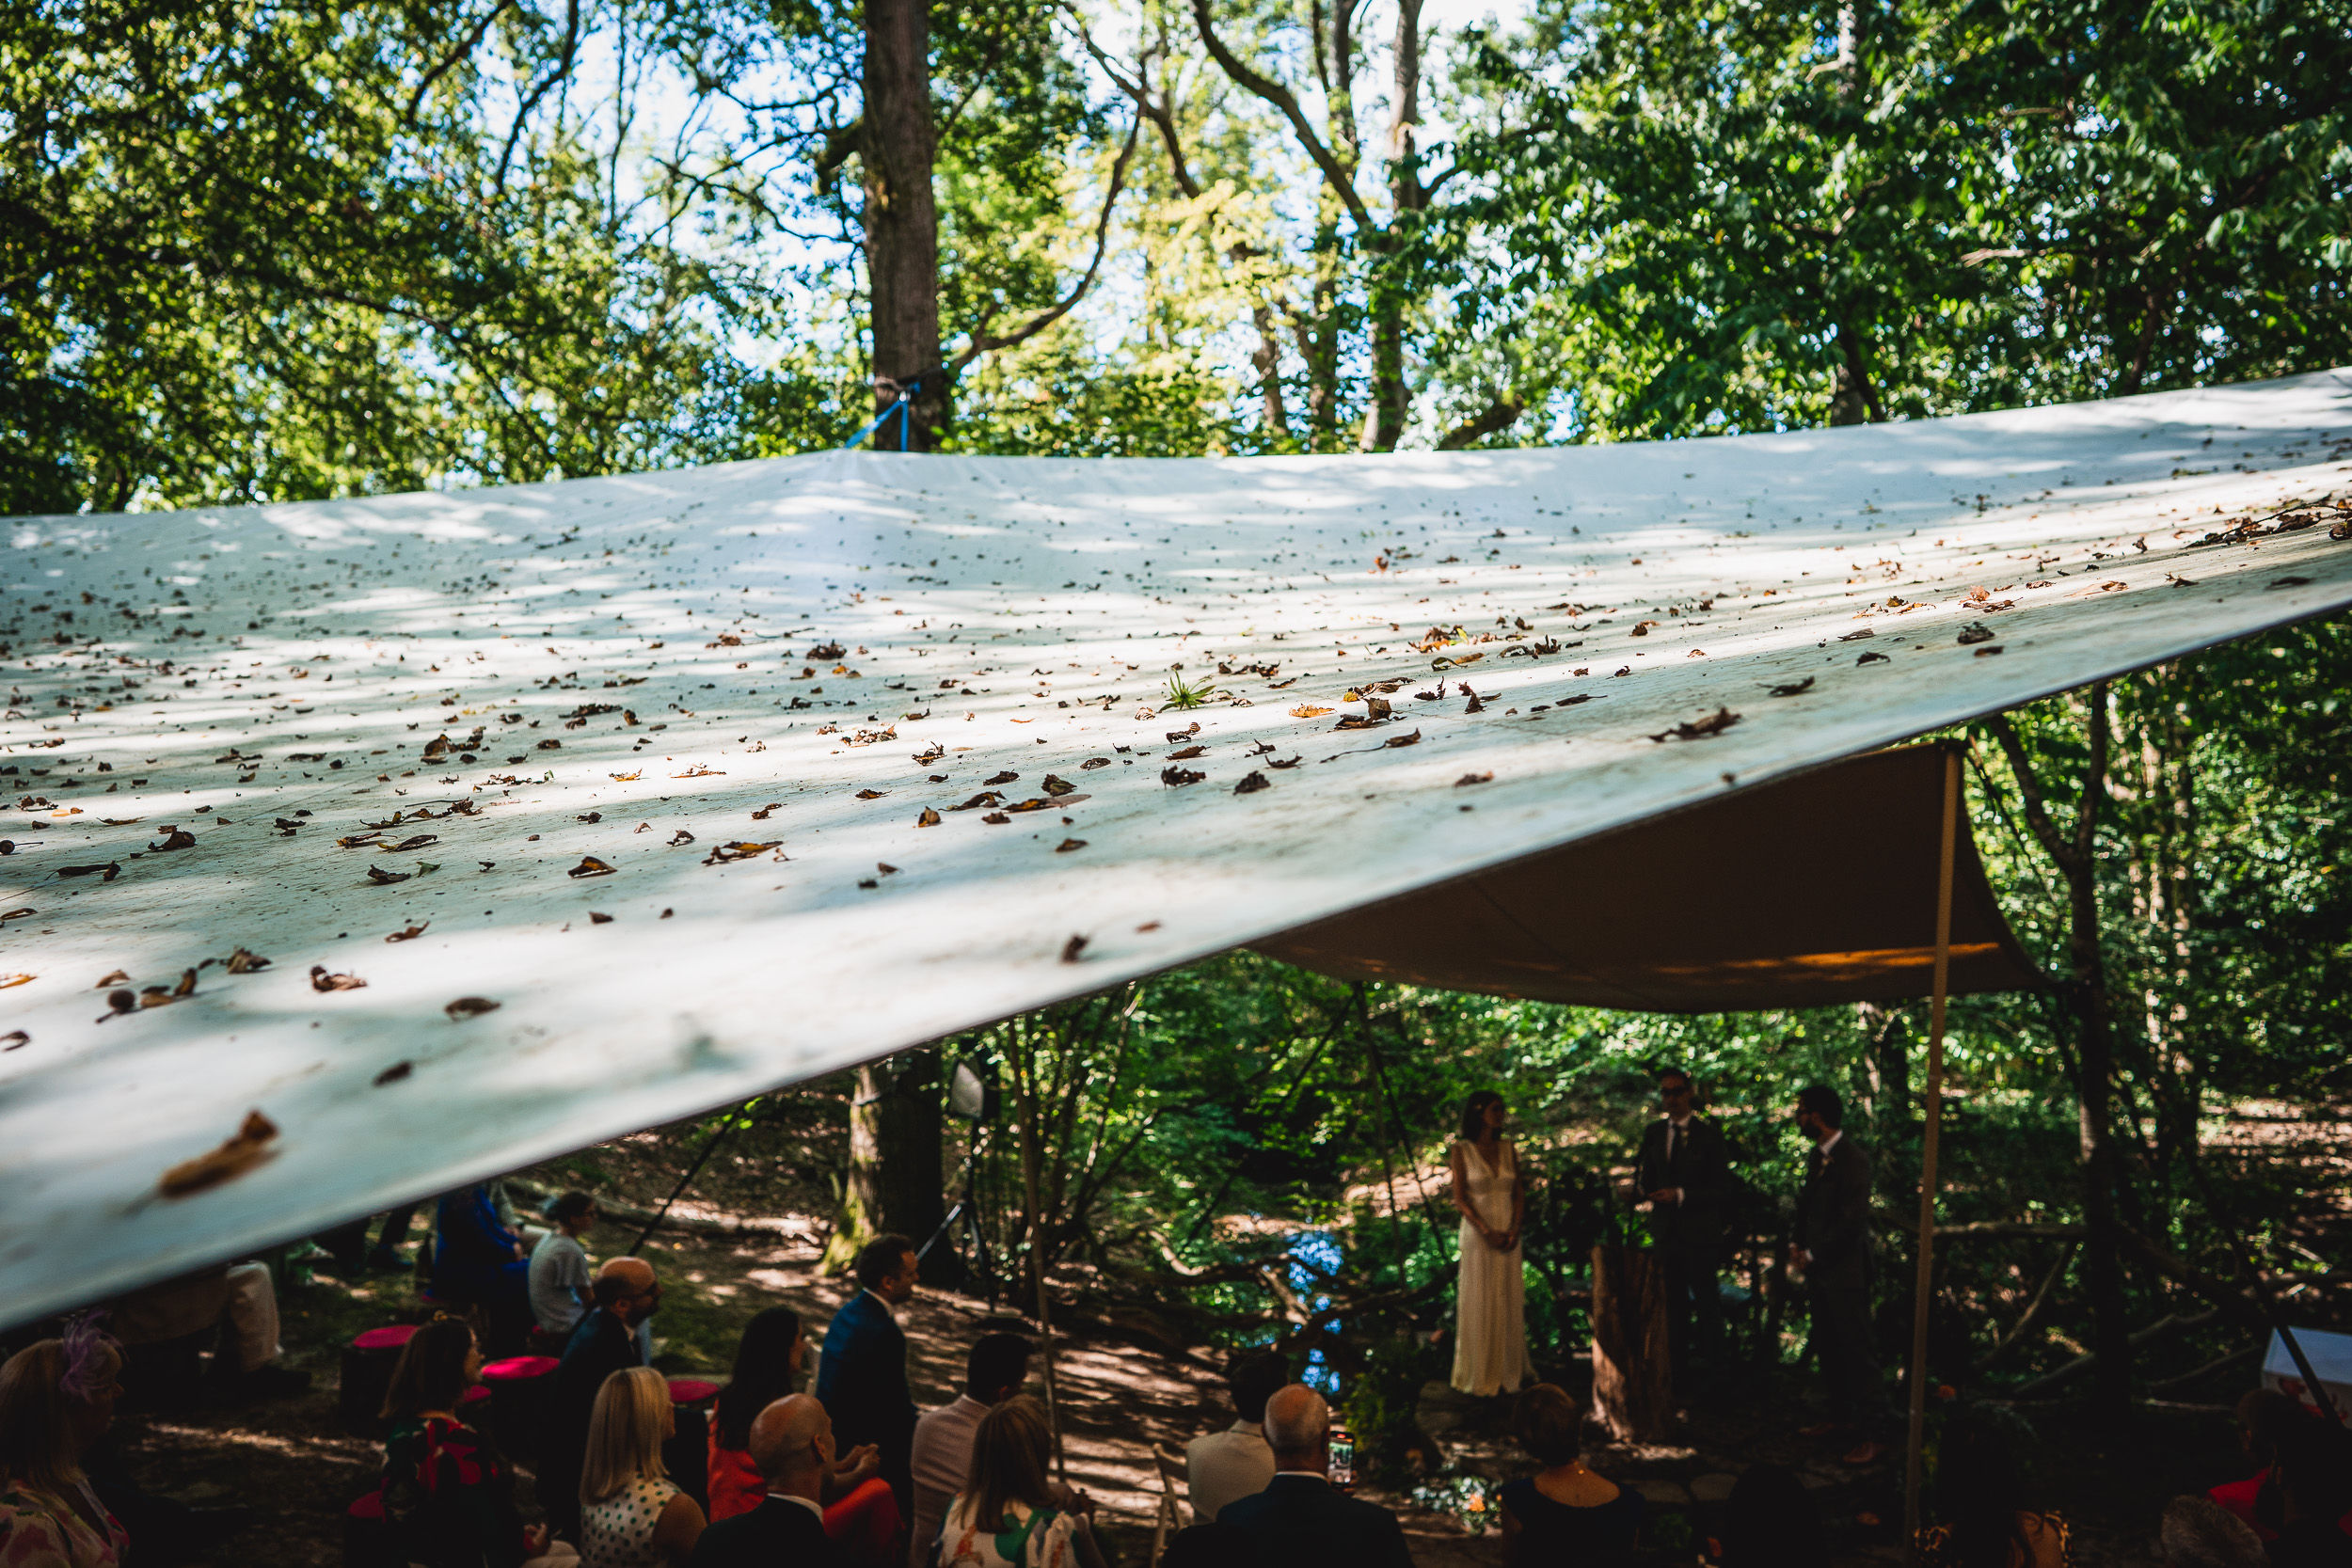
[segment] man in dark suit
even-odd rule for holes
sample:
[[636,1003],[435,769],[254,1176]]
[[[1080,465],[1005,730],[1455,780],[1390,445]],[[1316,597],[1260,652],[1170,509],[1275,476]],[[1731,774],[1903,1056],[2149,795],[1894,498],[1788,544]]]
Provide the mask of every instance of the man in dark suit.
[[598,1271],[592,1287],[594,1308],[576,1325],[553,1375],[543,1419],[536,1495],[557,1537],[577,1542],[581,1508],[579,1493],[591,1418],[596,1395],[611,1373],[642,1365],[636,1329],[658,1309],[662,1292],[652,1267],[641,1259],[623,1257],[609,1259]]
[[1883,1392],[1872,1340],[1870,1315],[1870,1238],[1868,1213],[1871,1176],[1867,1151],[1842,1132],[1842,1101],[1835,1089],[1815,1084],[1799,1092],[1795,1119],[1816,1147],[1807,1156],[1806,1178],[1797,1206],[1791,1264],[1803,1273],[1812,1312],[1809,1338],[1820,1361],[1830,1400],[1832,1427],[1859,1431],[1861,1440],[1844,1458],[1849,1465],[1873,1464],[1884,1450],[1876,1438],[1883,1420]]
[[1398,1521],[1389,1511],[1334,1491],[1328,1479],[1329,1411],[1322,1396],[1304,1385],[1293,1384],[1279,1390],[1267,1400],[1263,1426],[1276,1461],[1276,1473],[1263,1491],[1225,1505],[1216,1522],[1239,1528],[1255,1540],[1264,1562],[1285,1564],[1345,1563],[1351,1568],[1413,1568]]
[[1670,1066],[1658,1078],[1666,1117],[1646,1129],[1638,1159],[1638,1183],[1651,1209],[1653,1242],[1664,1274],[1673,1383],[1677,1390],[1691,1389],[1693,1363],[1715,1360],[1722,1336],[1722,1307],[1718,1273],[1723,1205],[1729,1186],[1728,1155],[1720,1129],[1694,1112],[1694,1085],[1687,1071]]
[[850,1568],[855,1560],[846,1548],[829,1540],[824,1528],[820,1488],[835,1449],[831,1424],[823,1406],[811,1396],[794,1395],[771,1402],[755,1418],[749,1435],[749,1453],[767,1483],[768,1494],[757,1508],[713,1524],[700,1536],[688,1568]]
[[914,1296],[918,1277],[917,1254],[905,1236],[883,1235],[866,1244],[856,1257],[855,1273],[863,1289],[833,1317],[823,1340],[815,1394],[828,1413],[837,1442],[850,1448],[871,1443],[879,1449],[882,1476],[898,1497],[901,1518],[912,1518],[911,1455],[917,1412],[911,1394],[906,1367],[906,1338],[895,1318],[895,1308]]

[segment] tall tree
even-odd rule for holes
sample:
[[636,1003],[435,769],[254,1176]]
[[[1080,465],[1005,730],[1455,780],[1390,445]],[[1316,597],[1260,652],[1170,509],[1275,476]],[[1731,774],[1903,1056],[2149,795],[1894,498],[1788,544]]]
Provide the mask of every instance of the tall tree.
[[864,186],[863,238],[868,282],[876,410],[892,406],[906,387],[914,387],[909,416],[898,421],[907,451],[933,451],[946,423],[949,391],[941,355],[939,225],[933,181],[938,144],[934,119],[928,0],[866,0],[861,159]]

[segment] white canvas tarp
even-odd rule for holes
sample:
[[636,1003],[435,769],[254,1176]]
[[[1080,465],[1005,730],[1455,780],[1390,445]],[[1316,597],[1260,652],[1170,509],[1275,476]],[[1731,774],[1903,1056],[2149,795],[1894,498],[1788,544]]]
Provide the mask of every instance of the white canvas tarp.
[[[1871,428],[1514,452],[1246,460],[1097,461],[830,455],[465,493],[11,523],[1,633],[12,684],[0,765],[14,808],[0,821],[0,1323],[34,1314],[1560,845],[1648,816],[2352,601],[2352,546],[2280,511],[2346,492],[2352,372],[2250,387]],[[278,1131],[235,1177],[174,1197],[164,1172],[223,1142],[257,1109]],[[1169,680],[1216,688],[1205,706],[1171,706]]]

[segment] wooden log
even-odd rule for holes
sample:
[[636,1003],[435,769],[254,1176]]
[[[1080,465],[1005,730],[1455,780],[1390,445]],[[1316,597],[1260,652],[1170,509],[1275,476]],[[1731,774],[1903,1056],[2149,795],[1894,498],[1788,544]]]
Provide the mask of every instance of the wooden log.
[[1671,1372],[1663,1269],[1655,1254],[1649,1250],[1602,1244],[1595,1247],[1592,1295],[1594,1410],[1617,1440],[1656,1441],[1668,1436],[1672,1418]]

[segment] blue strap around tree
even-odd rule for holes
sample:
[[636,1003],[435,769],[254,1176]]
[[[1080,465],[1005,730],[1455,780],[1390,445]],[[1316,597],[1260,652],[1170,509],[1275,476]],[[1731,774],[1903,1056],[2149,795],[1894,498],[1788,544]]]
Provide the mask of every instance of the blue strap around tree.
[[856,448],[895,414],[899,418],[901,428],[901,452],[909,451],[911,444],[911,401],[921,389],[920,380],[900,386],[896,403],[884,409],[845,443],[844,451]]

